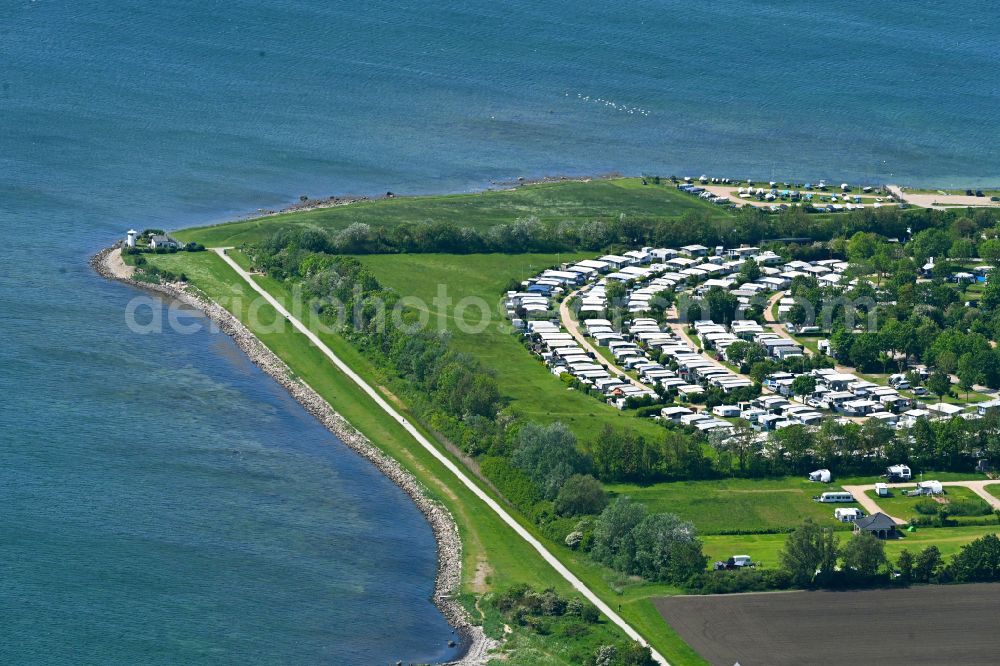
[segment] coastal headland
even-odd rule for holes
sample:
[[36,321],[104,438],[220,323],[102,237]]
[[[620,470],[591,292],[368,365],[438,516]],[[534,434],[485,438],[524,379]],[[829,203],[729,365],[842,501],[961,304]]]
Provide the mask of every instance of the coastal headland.
[[[747,404],[759,397],[763,378],[781,369],[804,375],[825,360],[817,345],[775,317],[787,289],[804,285],[818,292],[807,271],[834,274],[826,287],[834,295],[841,271],[859,283],[884,284],[875,249],[923,284],[935,279],[937,302],[979,303],[995,246],[991,206],[927,210],[877,186],[837,184],[837,204],[829,187],[802,190],[824,205],[807,205],[777,183],[751,195],[767,203],[738,209],[722,195],[672,177],[560,179],[470,194],[386,197],[324,205],[172,233],[176,247],[105,252],[94,261],[101,274],[164,292],[231,320],[225,329],[252,358],[264,348],[268,371],[310,411],[350,446],[432,503],[425,510],[441,546],[436,600],[458,629],[483,632],[468,658],[503,659],[509,664],[652,663],[705,664],[662,619],[655,600],[693,589],[709,591],[730,577],[767,589],[789,585],[777,565],[784,543],[806,519],[819,522],[845,544],[851,525],[834,520],[797,467],[755,451],[762,473],[737,468],[732,452],[688,423],[673,425],[661,414],[679,410],[710,426],[737,427]],[[624,304],[648,291],[670,279],[674,293],[709,306],[708,298],[756,281],[768,311],[753,315],[784,346],[802,346],[799,366],[774,362],[760,373],[706,345],[706,333],[677,319],[677,308],[629,310]],[[941,503],[965,514],[937,517],[884,549],[895,558],[908,546],[931,548],[950,558],[996,530],[988,511],[955,483],[983,478],[958,464],[940,468],[924,467],[950,487]],[[608,512],[633,501],[640,525],[689,521],[679,533],[697,534],[699,554],[681,574],[647,560],[623,561],[602,551]],[[683,396],[673,390],[653,391],[647,370],[669,377],[683,369],[636,336],[638,356],[625,357],[596,342],[595,321],[610,336],[629,334],[630,318],[642,315],[660,338],[676,338],[709,374],[735,376],[745,386],[737,399],[685,375]],[[855,356],[828,365],[904,402],[932,405],[930,394],[893,389],[887,367],[898,359]],[[614,374],[622,388],[615,396],[577,378],[552,350],[580,344],[580,373]],[[551,462],[533,458],[527,433],[561,450],[573,477],[539,475]],[[850,437],[896,439],[893,429],[853,416],[837,419]],[[971,412],[978,401],[991,405],[989,388],[972,381],[963,400],[942,388],[936,400]],[[848,457],[839,461],[837,484],[871,485],[873,472]],[[761,568],[750,575],[726,574],[726,559],[748,551]],[[892,512],[938,509],[897,498],[875,500]],[[654,249],[696,268],[649,267]],[[583,295],[602,304],[588,324],[576,313]],[[626,662],[634,638],[650,643],[653,652]],[[571,270],[592,271],[603,263],[603,275],[589,275],[567,288]],[[787,418],[788,436],[813,437]],[[381,312],[385,330],[357,314]],[[943,257],[934,273],[925,264],[928,251]],[[591,622],[582,601],[609,619]],[[386,468],[365,450],[369,446],[391,462]],[[854,190],[863,204],[839,205]],[[559,485],[588,493],[568,499]],[[777,385],[768,385],[768,399],[779,400]],[[545,309],[529,316],[524,304]],[[648,394],[631,403],[624,394]]]

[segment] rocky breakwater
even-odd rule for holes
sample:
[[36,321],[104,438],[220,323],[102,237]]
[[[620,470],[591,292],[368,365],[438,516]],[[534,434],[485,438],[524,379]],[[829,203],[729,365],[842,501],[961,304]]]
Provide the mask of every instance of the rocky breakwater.
[[457,526],[451,514],[444,506],[430,498],[421,483],[394,459],[383,452],[339,414],[310,386],[295,376],[289,367],[268,348],[241,322],[227,310],[185,283],[149,283],[135,280],[135,270],[122,262],[120,244],[101,251],[90,260],[95,271],[104,277],[168,296],[200,310],[223,332],[231,337],[242,351],[260,368],[289,392],[302,406],[345,444],[370,462],[409,496],[430,523],[437,545],[438,563],[433,601],[460,636],[461,657],[446,663],[458,666],[480,666],[489,660],[488,654],[498,643],[485,635],[481,627],[473,624],[466,610],[454,597],[461,588],[462,546]]

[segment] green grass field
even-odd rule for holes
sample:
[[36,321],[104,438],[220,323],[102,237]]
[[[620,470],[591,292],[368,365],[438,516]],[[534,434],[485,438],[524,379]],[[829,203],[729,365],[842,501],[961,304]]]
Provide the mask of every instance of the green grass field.
[[[555,263],[594,256],[590,254],[558,255],[461,255],[415,254],[411,255],[371,255],[358,258],[373,271],[381,283],[404,295],[418,297],[429,311],[431,324],[442,321],[452,333],[454,348],[471,354],[496,371],[499,385],[505,399],[525,418],[540,422],[562,421],[582,440],[592,439],[606,425],[629,425],[651,439],[663,437],[663,429],[651,420],[637,418],[582,393],[568,388],[522,346],[519,336],[511,332],[509,322],[498,307],[503,289],[512,278],[523,279]],[[492,307],[490,323],[480,332],[463,332],[456,324],[456,307],[431,302],[443,286],[454,305],[465,299],[481,299]],[[466,324],[480,324],[479,310],[469,307],[465,318]]]
[[690,211],[707,213],[714,217],[729,217],[729,212],[698,198],[678,191],[671,184],[643,186],[640,178],[622,178],[584,182],[576,181],[527,185],[515,189],[437,196],[401,197],[360,202],[348,205],[302,212],[296,212],[179,231],[173,235],[184,242],[200,242],[207,246],[237,245],[254,241],[282,229],[313,229],[336,230],[357,222],[386,227],[430,221],[450,222],[460,226],[488,227],[532,216],[543,222],[606,220],[616,219],[621,215],[648,218],[677,218]]
[[[946,559],[960,550],[962,546],[986,534],[1000,533],[1000,524],[986,526],[966,526],[939,528],[917,528],[915,532],[905,532],[902,538],[885,541],[888,558],[894,560],[904,548],[914,552],[931,545],[936,545]],[[760,565],[773,569],[778,566],[780,552],[787,537],[786,533],[762,535],[733,536],[725,535],[710,535],[703,538],[706,553],[712,561],[725,559],[736,554],[747,554]],[[851,537],[849,532],[841,532],[838,536],[842,544]]]
[[816,484],[803,479],[790,477],[781,479],[737,479],[662,483],[645,486],[630,484],[619,484],[608,486],[612,493],[629,496],[648,505],[651,510],[672,512],[693,523],[701,535],[723,532],[792,529],[810,516],[818,523],[840,528],[844,525],[833,520],[833,509],[837,507],[858,507],[855,503],[826,504],[813,501],[812,497],[826,491],[841,490],[837,484]]

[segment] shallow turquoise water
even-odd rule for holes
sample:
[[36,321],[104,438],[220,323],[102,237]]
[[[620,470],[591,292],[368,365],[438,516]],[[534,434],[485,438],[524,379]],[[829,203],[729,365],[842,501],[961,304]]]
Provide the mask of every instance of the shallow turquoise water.
[[137,336],[124,326],[123,307],[134,291],[96,279],[85,265],[88,256],[132,226],[174,228],[282,205],[304,194],[459,191],[514,177],[611,171],[890,180],[905,184],[980,185],[1000,183],[1000,154],[995,149],[1000,101],[1000,18],[981,3],[884,2],[678,3],[380,2],[364,4],[310,0],[176,0],[166,3],[113,0],[8,0],[0,5],[0,443],[0,659],[5,663],[376,663],[441,659],[451,631],[429,601],[435,562],[430,529],[402,494],[332,438],[218,334]]

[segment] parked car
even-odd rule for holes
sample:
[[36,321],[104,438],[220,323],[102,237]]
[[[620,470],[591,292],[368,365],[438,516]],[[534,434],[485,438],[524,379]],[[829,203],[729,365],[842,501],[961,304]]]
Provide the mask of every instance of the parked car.
[[914,395],[920,397],[924,397],[929,395],[929,391],[925,387],[919,386],[913,389]]

